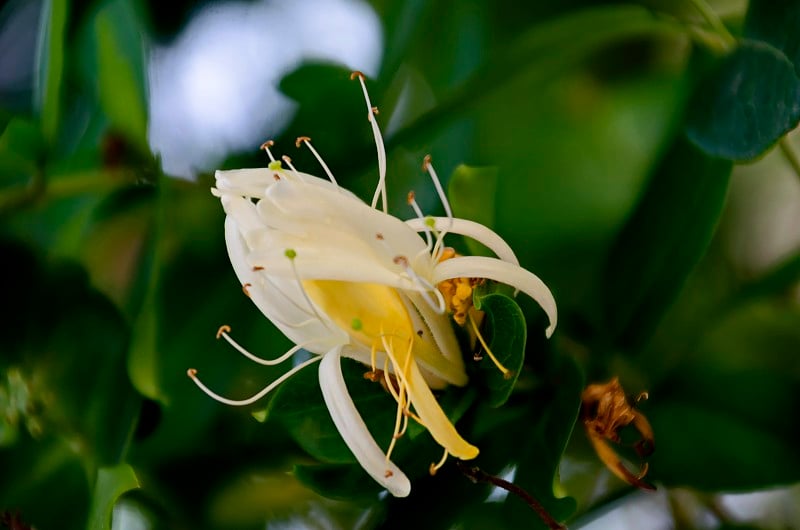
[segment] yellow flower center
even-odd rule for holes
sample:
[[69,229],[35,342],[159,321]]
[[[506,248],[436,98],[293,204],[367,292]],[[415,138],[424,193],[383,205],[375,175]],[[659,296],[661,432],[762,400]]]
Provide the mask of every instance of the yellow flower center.
[[[387,385],[398,405],[398,413],[389,453],[398,437],[406,430],[403,424],[410,415],[427,428],[435,440],[451,454],[463,459],[471,459],[478,455],[478,449],[467,442],[459,435],[436,401],[417,364],[417,359],[440,373],[451,373],[458,368],[448,362],[435,343],[424,333],[420,336],[397,290],[384,285],[326,280],[304,280],[303,286],[311,300],[341,329],[346,331],[353,341],[373,350],[373,368],[374,372],[374,353],[379,350],[387,352],[386,369],[391,362],[391,368],[396,380],[397,392],[392,384]],[[410,411],[410,405],[414,408],[415,414]]]

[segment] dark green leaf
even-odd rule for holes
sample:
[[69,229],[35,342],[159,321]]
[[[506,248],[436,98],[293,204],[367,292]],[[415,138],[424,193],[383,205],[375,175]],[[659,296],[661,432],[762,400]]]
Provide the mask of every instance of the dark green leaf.
[[44,3],[41,17],[39,46],[35,71],[34,96],[34,106],[39,111],[43,134],[48,142],[53,142],[56,138],[61,116],[61,93],[65,48],[65,33],[69,0],[49,0]]
[[483,358],[478,365],[481,383],[488,389],[487,403],[493,407],[499,407],[507,401],[517,381],[524,362],[527,330],[524,316],[521,309],[513,299],[501,294],[482,295],[476,290],[474,301],[476,309],[485,312],[487,321],[483,331],[484,338],[497,359],[508,371],[505,375],[492,361],[487,352],[483,352]]
[[128,464],[122,464],[117,466],[98,469],[88,523],[87,530],[107,530],[111,528],[113,507],[121,495],[129,491],[140,487],[139,481],[133,469]]
[[745,24],[744,35],[749,38],[766,42],[781,50],[794,65],[796,71],[800,76],[800,33],[798,29],[800,25],[800,2],[796,0],[749,0]]
[[800,81],[793,65],[781,51],[764,42],[744,40],[698,88],[690,106],[687,124],[688,137],[709,155],[734,160],[749,160],[759,156],[771,147],[800,121]]
[[375,499],[383,488],[376,482],[357,464],[327,464],[323,465],[295,465],[294,473],[298,480],[315,492],[328,498],[340,500]]
[[[538,500],[552,517],[560,521],[566,520],[576,509],[576,500],[570,497],[558,497],[554,492],[554,486],[557,482],[559,464],[577,417],[580,404],[580,396],[584,383],[582,374],[573,360],[567,356],[555,359],[556,365],[548,377],[549,385],[539,390],[540,394],[533,397],[527,409],[527,416],[522,419],[528,427],[520,439],[525,444],[517,447],[518,462],[514,482]],[[544,528],[544,524],[525,502],[510,494],[504,502],[508,509],[507,516],[519,527]]]
[[726,195],[732,164],[727,161],[710,158],[680,136],[663,158],[635,211],[617,238],[609,257],[603,283],[606,327],[617,345],[634,349],[646,342],[665,312],[674,300],[687,277],[704,253],[716,228]]

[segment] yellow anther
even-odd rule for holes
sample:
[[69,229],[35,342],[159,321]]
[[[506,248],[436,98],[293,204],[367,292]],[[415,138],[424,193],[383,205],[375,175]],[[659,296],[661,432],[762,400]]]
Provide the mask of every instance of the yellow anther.
[[435,475],[440,468],[444,465],[449,454],[447,450],[445,450],[443,455],[441,459],[438,463],[431,463],[429,468],[429,472],[431,476]]
[[216,338],[219,339],[226,333],[230,333],[231,331],[231,327],[227,325],[223,325],[218,328],[218,330],[216,334]]
[[296,140],[295,144],[297,148],[301,148],[300,147],[303,142],[310,142],[311,138],[307,136],[298,136]]

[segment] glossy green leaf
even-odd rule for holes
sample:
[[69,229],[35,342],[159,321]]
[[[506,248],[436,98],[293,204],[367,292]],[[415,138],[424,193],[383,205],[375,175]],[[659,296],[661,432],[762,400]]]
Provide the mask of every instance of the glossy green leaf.
[[122,464],[117,466],[98,469],[87,528],[87,530],[111,530],[112,514],[114,506],[119,497],[127,492],[140,487],[139,481],[133,469],[128,464]]
[[766,43],[752,40],[742,40],[739,45],[705,81],[701,83],[690,106],[687,122],[687,134],[692,141],[709,155],[734,160],[750,160],[764,153],[789,131],[795,128],[800,120],[800,80],[793,65],[783,52]]
[[603,282],[605,328],[618,346],[634,350],[646,342],[666,311],[673,302],[687,277],[705,252],[717,225],[725,199],[732,165],[728,161],[711,158],[680,136],[662,159],[635,211],[615,241],[609,257]]
[[[527,429],[517,440],[518,450],[516,455],[519,459],[514,479],[514,483],[536,498],[553,518],[562,522],[574,513],[577,505],[575,499],[565,496],[557,491],[559,462],[575,425],[580,405],[580,394],[584,385],[583,376],[574,361],[566,356],[554,359],[554,367],[547,377],[549,383],[535,393],[526,409],[527,413],[520,421],[524,421]],[[520,527],[545,528],[544,524],[526,503],[516,497],[509,494],[504,503],[508,511],[506,516]]]
[[505,375],[492,361],[487,352],[482,352],[483,359],[478,363],[481,383],[488,389],[487,403],[493,407],[499,407],[508,400],[520,374],[524,361],[527,330],[524,316],[521,309],[513,299],[501,294],[490,294],[482,295],[478,290],[474,297],[475,308],[485,312],[486,322],[483,332],[484,339],[497,359],[508,371]]
[[47,141],[51,143],[55,141],[61,117],[61,103],[62,79],[64,75],[66,26],[69,0],[47,0],[44,4],[41,17],[40,29],[35,71],[34,96],[35,107],[39,112],[43,134]]
[[800,25],[800,3],[796,0],[749,0],[744,30],[744,35],[749,38],[766,42],[781,50],[794,65],[796,71],[800,76],[800,34],[797,30]]

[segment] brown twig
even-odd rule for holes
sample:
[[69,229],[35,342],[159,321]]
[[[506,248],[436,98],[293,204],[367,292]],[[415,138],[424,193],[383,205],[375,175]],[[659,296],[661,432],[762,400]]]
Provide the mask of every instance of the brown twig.
[[488,483],[505,490],[519,497],[529,505],[549,528],[553,530],[567,530],[567,527],[554,519],[537,500],[526,491],[513,483],[487,473],[475,466],[470,466],[460,460],[456,460],[456,464],[460,471],[468,478],[475,483],[481,482]]

